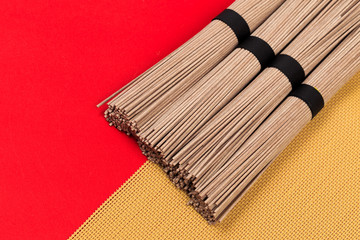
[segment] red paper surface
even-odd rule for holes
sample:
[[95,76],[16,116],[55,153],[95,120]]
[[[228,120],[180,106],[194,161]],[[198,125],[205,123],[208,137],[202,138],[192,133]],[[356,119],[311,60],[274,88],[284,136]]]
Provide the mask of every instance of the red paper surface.
[[0,5],[0,134],[0,239],[66,239],[119,187],[137,170],[146,159],[142,154],[133,140],[115,129],[109,127],[103,117],[104,107],[97,109],[95,105],[161,59],[195,34],[233,1],[229,0],[183,0],[171,1],[161,0],[79,1],[67,0],[47,1],[1,0]]

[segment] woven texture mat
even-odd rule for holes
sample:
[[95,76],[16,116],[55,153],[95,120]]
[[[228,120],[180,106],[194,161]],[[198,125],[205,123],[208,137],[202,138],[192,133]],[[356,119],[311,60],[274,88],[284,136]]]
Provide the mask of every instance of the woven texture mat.
[[360,72],[347,85],[342,88],[313,121],[306,126],[287,148],[273,163],[246,194],[222,223],[210,227],[191,207],[186,205],[188,198],[184,193],[174,187],[159,167],[152,163],[147,162],[118,190],[72,235],[69,239],[274,239],[360,239]]

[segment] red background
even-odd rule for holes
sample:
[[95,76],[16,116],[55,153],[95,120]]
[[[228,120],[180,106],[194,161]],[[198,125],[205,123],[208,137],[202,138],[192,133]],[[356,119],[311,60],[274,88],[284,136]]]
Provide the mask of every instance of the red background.
[[233,1],[229,0],[156,0],[85,1],[63,0],[51,1],[1,0],[0,5],[0,207],[0,239],[66,239],[119,187],[138,169],[145,160],[135,142],[125,135],[108,126],[102,115],[105,107],[97,109],[95,105],[165,56],[196,33]]

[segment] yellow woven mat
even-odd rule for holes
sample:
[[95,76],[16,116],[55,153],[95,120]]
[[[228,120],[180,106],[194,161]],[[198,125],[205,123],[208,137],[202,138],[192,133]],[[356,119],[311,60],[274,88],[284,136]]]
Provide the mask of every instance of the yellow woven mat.
[[360,239],[360,72],[331,100],[323,110],[296,138],[259,179],[223,222],[214,226],[208,225],[191,207],[186,205],[188,199],[185,194],[175,188],[160,168],[154,164],[147,162],[88,219],[69,239],[274,239]]

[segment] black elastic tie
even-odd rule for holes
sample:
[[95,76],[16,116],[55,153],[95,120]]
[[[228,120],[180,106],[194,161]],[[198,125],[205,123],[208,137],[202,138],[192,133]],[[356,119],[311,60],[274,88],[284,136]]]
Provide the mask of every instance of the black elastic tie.
[[289,96],[293,96],[298,98],[302,100],[307,104],[310,109],[312,113],[312,118],[313,118],[317,115],[324,106],[324,100],[321,94],[318,90],[311,86],[306,84],[301,84],[301,85],[290,93]]
[[272,67],[276,68],[282,72],[289,80],[292,86],[292,89],[294,89],[302,83],[302,82],[305,78],[305,73],[301,65],[293,58],[287,55],[281,54],[279,54],[270,65],[270,67]]
[[257,58],[261,65],[261,68],[264,69],[268,64],[275,56],[275,54],[273,50],[269,44],[263,40],[257,37],[251,36],[248,37],[248,38],[240,43],[238,47],[249,51]]
[[239,43],[244,39],[250,35],[250,31],[249,27],[247,23],[243,18],[243,17],[233,10],[229,9],[225,9],[224,11],[217,16],[214,20],[219,20],[223,22],[229,26],[235,34],[237,38]]

